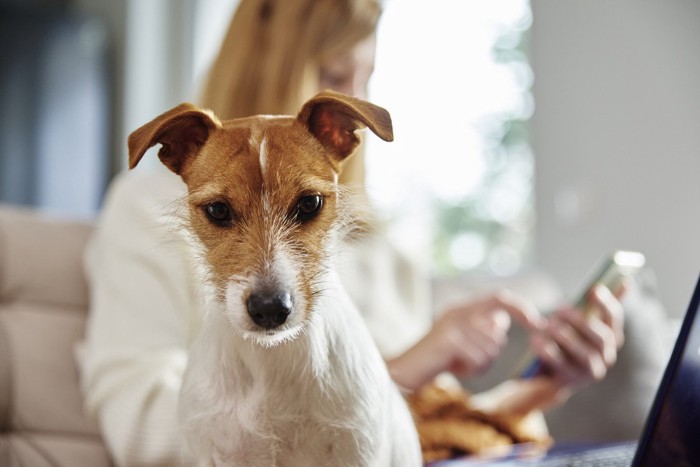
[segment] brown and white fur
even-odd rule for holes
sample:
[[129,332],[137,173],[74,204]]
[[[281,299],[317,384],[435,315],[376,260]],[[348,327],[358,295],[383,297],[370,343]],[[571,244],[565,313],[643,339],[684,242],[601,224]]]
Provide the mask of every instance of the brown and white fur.
[[390,114],[378,106],[333,92],[323,92],[307,102],[297,116],[258,116],[221,122],[213,113],[182,103],[132,133],[129,138],[129,165],[135,167],[148,148],[160,143],[159,160],[182,177],[188,188],[188,226],[198,247],[209,290],[201,331],[192,346],[179,404],[183,432],[192,455],[201,466],[413,466],[421,463],[419,442],[411,416],[366,327],[333,270],[333,256],[350,223],[351,200],[337,182],[343,163],[360,142],[354,131],[365,126],[387,142],[393,139]]

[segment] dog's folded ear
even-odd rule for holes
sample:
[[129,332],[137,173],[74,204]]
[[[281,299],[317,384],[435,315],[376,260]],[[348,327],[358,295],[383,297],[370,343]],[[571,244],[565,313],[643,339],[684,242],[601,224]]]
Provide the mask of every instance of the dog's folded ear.
[[182,175],[185,168],[189,161],[203,146],[212,130],[221,127],[220,121],[210,112],[204,111],[189,103],[183,103],[159,116],[131,133],[128,138],[129,160],[129,168],[133,169],[138,163],[149,148],[158,144],[162,145],[158,155],[162,163],[175,173]]
[[360,141],[354,130],[366,127],[373,131],[376,135],[385,141],[393,141],[392,121],[390,115],[385,109],[365,101],[332,91],[324,91],[306,102],[297,117],[299,121],[306,125],[312,134],[325,146],[331,150],[338,160],[343,160],[352,153]]

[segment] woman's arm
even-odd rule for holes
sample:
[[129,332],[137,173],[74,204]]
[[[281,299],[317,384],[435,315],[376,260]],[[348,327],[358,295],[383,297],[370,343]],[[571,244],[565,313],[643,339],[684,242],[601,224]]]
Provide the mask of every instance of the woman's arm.
[[170,215],[174,208],[173,200],[185,195],[184,186],[174,175],[165,172],[146,176],[129,174],[118,179],[110,189],[96,233],[89,246],[85,260],[91,293],[91,306],[85,342],[81,356],[81,376],[87,409],[97,416],[105,440],[117,465],[177,465],[181,460],[180,443],[177,420],[177,399],[187,359],[187,348],[197,321],[194,293],[196,286],[187,257],[187,245],[180,233],[177,220]]
[[389,371],[397,384],[407,390],[418,389],[442,372],[449,372],[463,379],[480,373],[489,367],[506,343],[512,316],[532,332],[531,346],[536,354],[543,362],[545,370],[535,378],[524,380],[510,380],[477,397],[475,401],[484,409],[524,414],[537,409],[544,409],[563,403],[575,390],[592,382],[602,380],[616,361],[618,351],[624,340],[623,328],[624,319],[619,298],[626,292],[623,288],[614,295],[604,286],[599,286],[591,292],[590,300],[600,311],[599,315],[588,319],[572,308],[561,308],[547,321],[527,302],[507,292],[501,292],[451,308],[439,317],[424,338],[399,356],[388,361]]
[[535,307],[517,296],[506,291],[501,291],[450,308],[439,316],[427,334],[411,348],[388,362],[389,371],[396,383],[405,389],[414,390],[429,382],[440,373],[449,372],[460,378],[466,378],[484,372],[498,356],[507,341],[507,335],[513,318],[530,330],[536,330],[544,325],[543,319]]

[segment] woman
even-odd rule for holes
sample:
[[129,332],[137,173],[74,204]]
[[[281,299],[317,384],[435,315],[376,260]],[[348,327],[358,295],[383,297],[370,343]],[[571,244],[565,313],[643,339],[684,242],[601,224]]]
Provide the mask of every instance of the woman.
[[[110,189],[98,228],[85,260],[92,293],[92,306],[81,366],[87,408],[98,417],[104,436],[117,465],[176,465],[181,460],[176,417],[177,397],[187,359],[187,349],[199,326],[197,290],[202,284],[195,279],[188,244],[178,233],[178,220],[170,215],[177,207],[171,201],[185,195],[185,185],[173,174],[163,171],[152,174],[135,173],[119,177]],[[512,382],[491,401],[525,411],[559,401],[570,389],[604,376],[622,342],[622,322],[618,301],[607,289],[598,291],[593,298],[603,312],[600,321],[582,322],[576,313],[563,309],[549,325],[527,302],[504,291],[445,311],[432,326],[426,282],[379,234],[352,241],[344,257],[343,282],[365,318],[397,384],[408,391],[416,389],[446,370],[464,378],[483,370],[498,356],[513,317],[533,332],[533,349],[548,366],[549,374],[530,383]],[[366,98],[367,82],[373,70],[375,31],[380,14],[379,0],[241,0],[199,103],[226,119],[255,114],[295,114],[304,101],[324,87]],[[363,194],[364,160],[361,150],[345,170],[343,182]]]

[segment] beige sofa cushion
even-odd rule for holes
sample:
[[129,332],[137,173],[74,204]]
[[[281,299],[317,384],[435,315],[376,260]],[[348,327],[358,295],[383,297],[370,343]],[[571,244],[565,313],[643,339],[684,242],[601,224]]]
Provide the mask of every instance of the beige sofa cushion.
[[88,301],[87,287],[82,270],[82,252],[92,230],[91,223],[53,219],[33,212],[0,206],[0,466],[100,466],[111,465],[100,437],[96,423],[84,416],[74,355],[75,345],[83,337]]
[[78,314],[85,315],[87,311],[88,299],[88,290],[82,267],[82,258],[84,247],[92,231],[92,226],[89,222],[72,221],[44,216],[30,211],[0,206],[0,296],[3,301],[27,301],[73,307]]

